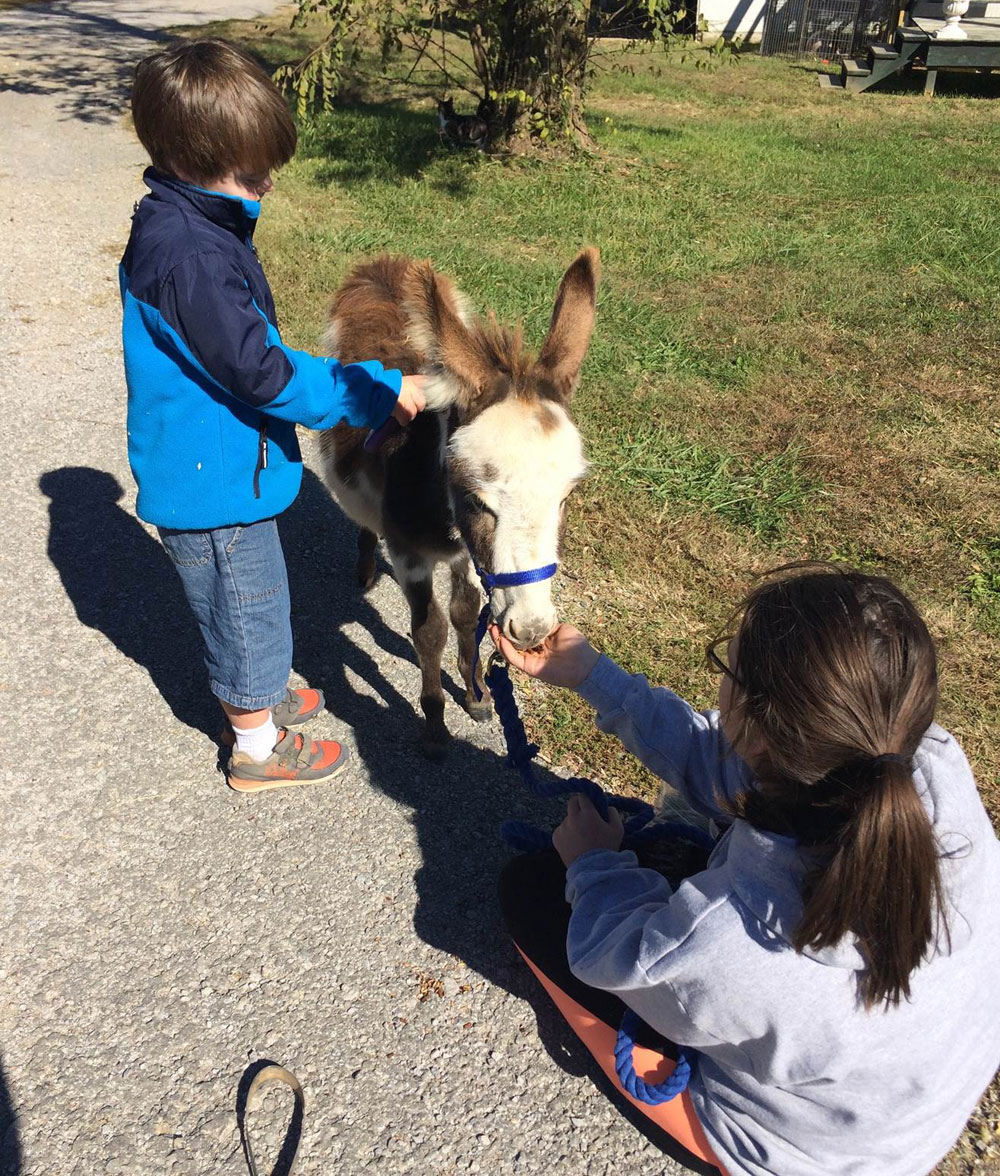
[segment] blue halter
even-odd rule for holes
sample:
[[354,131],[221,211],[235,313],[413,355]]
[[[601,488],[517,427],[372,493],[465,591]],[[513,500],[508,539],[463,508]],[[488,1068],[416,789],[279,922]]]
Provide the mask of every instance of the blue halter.
[[501,573],[489,573],[480,568],[473,558],[473,565],[479,577],[486,595],[486,601],[478,618],[475,635],[475,659],[472,668],[472,686],[477,702],[482,699],[483,693],[478,684],[476,673],[479,665],[479,651],[488,627],[492,604],[492,591],[496,588],[518,587],[540,582],[553,577],[558,569],[558,563],[552,563],[538,568],[521,571]]
[[558,563],[552,563],[539,568],[523,571],[503,573],[489,573],[484,571],[474,563],[475,569],[488,596],[494,588],[518,587],[534,583],[541,582],[554,576],[558,567]]

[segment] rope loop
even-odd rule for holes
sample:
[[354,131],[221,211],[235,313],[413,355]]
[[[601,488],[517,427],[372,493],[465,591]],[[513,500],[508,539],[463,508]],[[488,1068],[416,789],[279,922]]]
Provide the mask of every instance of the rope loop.
[[[242,1101],[237,1103],[237,1124],[249,1176],[258,1176],[258,1169],[247,1122],[248,1113],[255,1107],[254,1097],[262,1086],[270,1082],[277,1081],[290,1088],[294,1096],[293,1114],[278,1158],[286,1160],[283,1168],[287,1176],[292,1176],[303,1128],[305,1105],[304,1091],[297,1077],[283,1066],[265,1062],[254,1074],[252,1066],[244,1076],[244,1081],[253,1075]],[[277,1171],[276,1165],[270,1175]]]
[[636,1074],[633,1062],[633,1052],[635,1044],[635,1036],[643,1022],[633,1010],[627,1009],[622,1019],[615,1046],[615,1059],[616,1073],[623,1090],[638,1101],[654,1106],[670,1101],[687,1088],[691,1069],[683,1050],[679,1052],[674,1071],[660,1084],[649,1084]]

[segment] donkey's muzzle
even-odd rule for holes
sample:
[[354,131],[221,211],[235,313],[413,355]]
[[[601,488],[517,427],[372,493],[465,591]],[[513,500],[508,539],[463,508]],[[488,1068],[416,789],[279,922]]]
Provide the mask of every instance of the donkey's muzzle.
[[557,625],[557,617],[531,617],[525,618],[512,612],[501,620],[500,626],[505,635],[515,647],[522,651],[534,648],[542,644]]

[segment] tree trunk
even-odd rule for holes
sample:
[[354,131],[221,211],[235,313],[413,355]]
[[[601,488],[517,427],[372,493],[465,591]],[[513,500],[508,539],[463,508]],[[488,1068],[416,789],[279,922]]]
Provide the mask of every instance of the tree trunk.
[[555,142],[589,142],[582,106],[587,60],[587,6],[572,0],[506,0],[493,8],[494,16],[484,41],[485,54],[490,63],[493,89],[498,93],[495,125],[500,141],[539,139]]

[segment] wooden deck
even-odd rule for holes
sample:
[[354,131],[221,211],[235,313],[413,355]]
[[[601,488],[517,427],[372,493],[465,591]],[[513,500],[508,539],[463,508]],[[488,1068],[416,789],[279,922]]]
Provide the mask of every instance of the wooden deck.
[[[960,26],[966,34],[966,43],[991,44],[1000,44],[1000,3],[975,3],[970,5],[968,13],[961,19]],[[944,26],[945,22],[941,12],[941,4],[922,1],[910,12],[908,24],[914,26],[932,40]]]
[[967,37],[959,40],[938,40],[937,35],[946,24],[940,3],[935,0],[919,0],[896,31],[893,41],[872,45],[865,59],[844,59],[839,80],[822,74],[819,83],[826,88],[841,88],[857,92],[869,89],[889,77],[917,68],[925,71],[924,94],[933,95],[939,70],[1000,70],[1000,0],[972,3],[960,24]]

